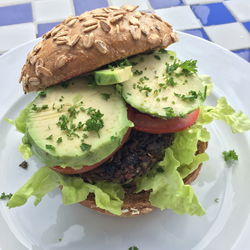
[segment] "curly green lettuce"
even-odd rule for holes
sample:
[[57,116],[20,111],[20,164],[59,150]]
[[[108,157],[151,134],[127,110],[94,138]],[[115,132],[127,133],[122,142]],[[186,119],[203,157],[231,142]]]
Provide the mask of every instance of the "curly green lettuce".
[[[208,161],[208,157],[206,153],[196,155],[198,141],[207,142],[210,137],[209,133],[203,126],[215,120],[221,120],[230,126],[234,133],[250,130],[250,119],[241,112],[237,112],[227,103],[225,97],[219,99],[216,106],[201,106],[199,118],[195,125],[184,131],[177,133],[172,146],[166,150],[164,160],[157,163],[153,169],[146,175],[137,179],[137,192],[145,190],[151,190],[149,199],[152,204],[161,209],[171,209],[178,214],[203,215],[204,211],[196,196],[192,187],[184,184],[183,179],[197,168],[201,162]],[[123,203],[124,191],[121,185],[112,183],[102,182],[98,182],[94,185],[84,182],[81,178],[61,175],[47,167],[43,167],[36,172],[12,197],[7,204],[10,208],[24,205],[31,196],[36,196],[35,205],[39,204],[44,195],[58,187],[62,187],[62,197],[63,203],[67,205],[77,203],[86,199],[89,193],[94,193],[97,207],[104,209],[114,214],[121,215],[121,207]],[[25,132],[25,112],[24,110],[15,122],[18,131]],[[23,151],[28,154],[29,150],[24,146]],[[23,143],[28,145],[24,139]]]
[[121,214],[122,201],[124,194],[122,187],[118,184],[111,183],[99,182],[95,185],[90,184],[85,182],[80,178],[76,177],[66,176],[58,173],[47,167],[42,167],[14,194],[8,202],[7,207],[12,208],[24,205],[31,196],[33,196],[36,198],[34,204],[37,205],[41,202],[42,198],[48,193],[60,186],[62,189],[62,199],[64,204],[67,205],[77,203],[86,199],[89,193],[94,193],[96,205],[100,208],[104,209],[114,214],[119,215]]

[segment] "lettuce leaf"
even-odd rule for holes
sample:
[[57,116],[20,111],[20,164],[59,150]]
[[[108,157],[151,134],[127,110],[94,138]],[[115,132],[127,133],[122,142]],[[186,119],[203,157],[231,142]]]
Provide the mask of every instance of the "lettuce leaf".
[[29,108],[30,106],[29,104],[26,108],[21,111],[19,115],[15,120],[15,124],[17,131],[22,132],[20,133],[25,133],[26,131],[26,120],[29,112]]
[[250,130],[250,119],[242,112],[236,112],[227,102],[225,97],[222,97],[218,99],[217,104],[215,107],[211,106],[202,106],[199,118],[196,124],[203,125],[210,123],[214,120],[221,120],[225,122],[226,124],[230,126],[233,133],[239,133],[244,132],[248,130]]
[[68,176],[64,176],[58,173],[47,167],[43,167],[38,170],[11,198],[7,204],[8,208],[12,208],[24,205],[31,196],[35,196],[35,200],[34,204],[38,205],[44,196],[46,194],[51,191],[60,186],[62,189],[62,199],[64,204],[67,205],[77,203],[86,199],[89,193],[94,193],[97,207],[104,209],[114,214],[119,215],[121,214],[122,199],[124,195],[124,192],[121,186],[118,184],[99,182],[95,185],[90,184],[84,182],[81,178]]
[[[156,167],[152,170],[145,176],[140,178],[136,182],[137,188],[136,192],[139,192],[143,190],[151,190],[149,200],[153,206],[160,208],[161,210],[166,209],[172,209],[175,213],[179,214],[202,215],[205,213],[193,191],[192,187],[189,185],[185,185],[177,169],[180,165],[180,162],[175,159],[172,149],[168,148],[165,154],[164,160],[158,163]],[[158,171],[160,167],[161,171]]]
[[206,153],[202,153],[202,154],[195,155],[192,162],[188,165],[182,165],[177,169],[182,179],[184,179],[186,177],[198,168],[200,164],[206,161],[208,161],[209,158],[207,154]]
[[194,159],[195,154],[197,150],[197,145],[198,141],[206,142],[210,139],[210,135],[206,128],[204,128],[200,126],[195,125],[190,128],[180,132],[176,133],[175,138],[175,139],[171,148],[174,153],[175,158],[180,162],[180,165],[184,165],[183,164],[187,165],[192,163]]

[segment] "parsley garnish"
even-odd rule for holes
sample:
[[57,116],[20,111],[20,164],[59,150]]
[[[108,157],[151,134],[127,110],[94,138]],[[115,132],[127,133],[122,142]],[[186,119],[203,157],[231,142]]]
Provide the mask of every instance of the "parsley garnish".
[[170,64],[166,63],[166,73],[170,75],[172,75],[175,70],[179,67],[179,65],[176,61],[176,59],[173,64],[169,65]]
[[139,248],[135,246],[132,246],[131,248],[130,246],[128,250],[139,250]]
[[90,120],[89,118],[85,123],[85,126],[84,131],[95,131],[98,135],[99,137],[99,130],[104,127],[104,124],[102,119],[103,115],[100,111],[93,108],[88,108],[87,114],[90,116]]
[[81,150],[84,151],[89,151],[91,147],[91,145],[84,143],[83,142],[80,146]]
[[78,115],[79,111],[77,111],[75,106],[72,106],[68,109],[69,115],[70,118],[74,118],[75,120],[77,113]]
[[62,102],[64,98],[64,96],[61,96],[59,100],[59,102]]
[[182,71],[185,76],[189,76],[192,75],[192,74],[197,72],[197,60],[187,60],[185,61],[178,66],[183,69],[182,70]]
[[238,156],[234,150],[228,150],[230,151],[225,151],[222,153],[223,155],[224,160],[227,162],[237,161],[238,160]]
[[47,140],[52,140],[53,139],[53,135],[52,134],[45,139]]
[[40,91],[38,94],[39,97],[46,97],[46,95],[47,95],[45,91]]
[[101,93],[101,95],[103,98],[103,99],[107,101],[109,99],[110,99],[111,94],[105,93]]
[[159,48],[159,53],[164,54],[168,54],[168,51],[163,48],[161,48],[160,50]]
[[161,57],[158,55],[154,55],[154,58],[157,60],[161,60]]
[[3,200],[10,199],[11,198],[13,194],[9,193],[10,194],[5,194],[5,192],[2,192],[0,196],[0,199]]
[[178,84],[174,81],[173,77],[169,77],[166,79],[166,83],[168,86],[172,86],[172,87],[177,85]]
[[56,142],[59,144],[62,143],[63,140],[62,137],[59,137]]
[[67,116],[65,115],[61,115],[59,118],[59,122],[58,120],[57,124],[60,128],[60,129],[65,131],[68,130],[68,124],[69,120]]
[[135,75],[139,75],[143,74],[143,71],[136,70],[132,73]]
[[203,96],[201,92],[199,91],[198,93],[195,91],[192,90],[188,92],[189,93],[185,95],[183,94],[174,93],[175,96],[180,98],[183,100],[181,101],[190,102],[194,102],[198,97],[199,99],[199,97],[203,99]]
[[119,138],[116,136],[111,136],[110,138],[113,143],[115,141]]
[[180,68],[182,69],[181,73],[177,73],[176,76],[182,76],[180,75],[190,76],[195,73],[197,72],[197,60],[187,60],[183,62],[177,62],[177,60],[175,60],[173,64],[169,65],[170,64],[166,63],[166,73],[170,75],[171,75],[178,69],[176,68]]
[[53,145],[49,145],[47,144],[45,145],[46,149],[48,149],[52,151],[55,151],[55,147]]
[[125,58],[126,59],[119,60],[108,65],[108,68],[112,70],[114,70],[116,67],[123,68],[127,66],[132,66],[132,64],[129,60]]
[[39,107],[35,104],[33,104],[31,108],[33,111],[40,112],[40,111],[48,109],[48,105],[43,105],[40,107]]
[[165,110],[166,116],[166,117],[171,118],[175,116],[175,115],[174,111],[172,107],[167,107],[163,108]]

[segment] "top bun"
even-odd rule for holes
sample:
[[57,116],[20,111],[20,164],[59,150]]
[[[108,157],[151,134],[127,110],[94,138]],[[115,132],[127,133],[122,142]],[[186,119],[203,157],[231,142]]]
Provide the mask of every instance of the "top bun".
[[154,14],[136,11],[138,6],[126,5],[120,8],[111,6],[107,8],[103,8],[83,13],[79,16],[71,16],[55,27],[43,36],[43,40],[38,43],[28,55],[26,62],[22,70],[20,80],[23,86],[24,92],[38,91],[74,77],[94,70],[102,66],[118,60],[124,58],[154,49],[164,48],[177,40],[171,25],[164,21],[158,16]]

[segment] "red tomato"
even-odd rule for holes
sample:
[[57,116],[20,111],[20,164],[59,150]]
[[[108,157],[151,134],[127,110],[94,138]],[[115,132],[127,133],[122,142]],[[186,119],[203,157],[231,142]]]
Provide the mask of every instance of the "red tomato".
[[112,157],[122,146],[128,139],[131,131],[131,127],[124,136],[120,146],[108,156],[99,162],[93,165],[89,166],[84,166],[80,169],[77,170],[70,167],[67,167],[63,168],[59,166],[56,166],[52,167],[52,169],[60,173],[65,174],[79,174],[90,171],[91,170],[101,165]]
[[134,128],[139,131],[156,134],[165,133],[172,133],[181,131],[186,129],[192,125],[197,121],[199,114],[199,109],[197,109],[183,118],[177,117],[179,118],[176,118],[164,119],[151,116],[147,114],[142,113],[129,106],[128,109],[128,115],[129,119],[133,122],[135,126]]

